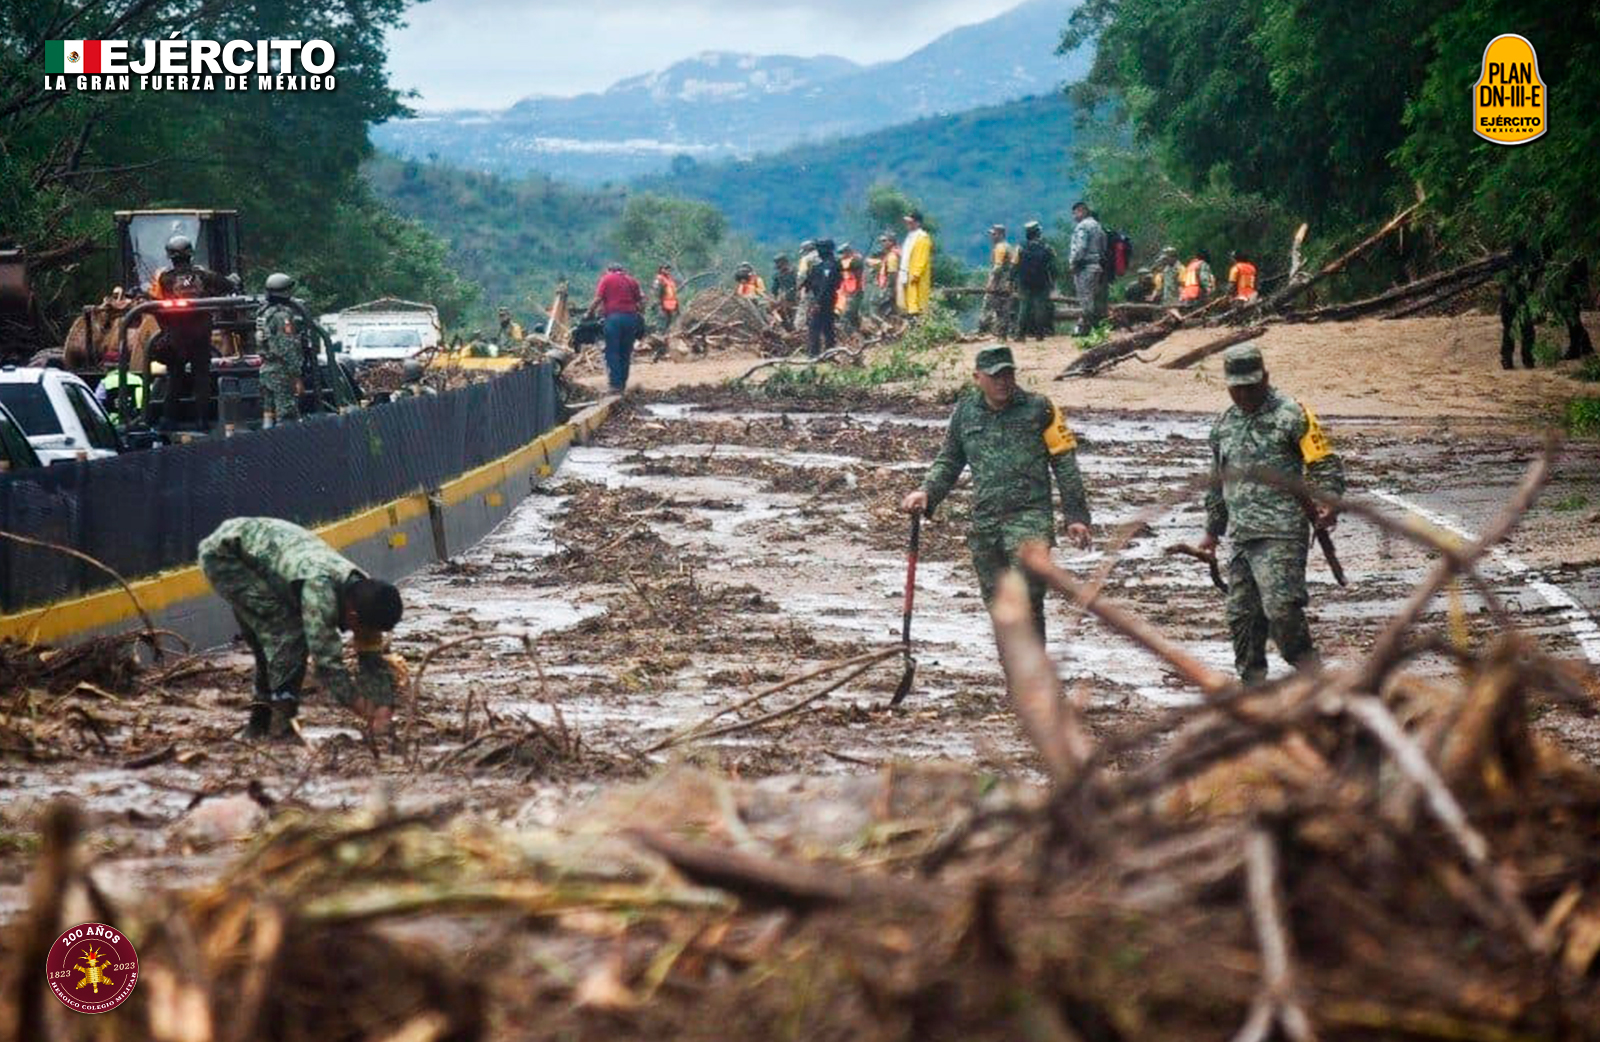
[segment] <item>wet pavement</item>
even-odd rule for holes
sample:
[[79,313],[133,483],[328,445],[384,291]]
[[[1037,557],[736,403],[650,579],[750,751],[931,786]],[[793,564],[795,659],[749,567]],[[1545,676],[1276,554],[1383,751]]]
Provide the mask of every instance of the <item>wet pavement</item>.
[[[591,445],[575,447],[555,480],[471,551],[404,583],[407,614],[393,641],[413,670],[438,643],[474,634],[481,640],[437,655],[422,680],[415,758],[366,747],[346,716],[312,699],[306,706],[308,749],[257,749],[228,741],[245,712],[247,659],[230,651],[217,660],[231,671],[179,689],[175,700],[148,707],[104,749],[46,764],[5,763],[0,838],[24,836],[30,816],[51,796],[74,795],[88,807],[106,858],[97,876],[111,890],[169,885],[215,871],[215,859],[183,828],[197,805],[257,787],[259,801],[270,806],[349,807],[380,798],[402,808],[460,801],[468,811],[497,821],[573,807],[614,778],[640,776],[681,757],[743,775],[860,774],[897,761],[952,759],[998,774],[1032,777],[1036,764],[1008,708],[984,612],[962,542],[967,498],[961,490],[925,529],[913,629],[917,681],[902,712],[883,711],[901,671],[892,658],[808,709],[760,728],[647,754],[646,748],[757,690],[822,663],[899,642],[906,520],[895,508],[942,441],[945,409],[786,412],[761,408],[723,411],[672,402],[622,410]],[[1107,595],[1134,606],[1216,668],[1232,668],[1220,597],[1201,564],[1162,553],[1168,544],[1199,539],[1208,419],[1196,415],[1104,412],[1071,417],[1095,517],[1096,549],[1057,552],[1059,562],[1085,576],[1104,570]],[[1483,571],[1493,589],[1546,651],[1591,667],[1600,662],[1600,559],[1578,553],[1600,507],[1600,452],[1582,445],[1564,456],[1549,491]],[[1431,425],[1325,418],[1345,457],[1354,493],[1464,538],[1487,525],[1540,447],[1515,436],[1474,445]],[[1055,599],[1048,606],[1049,652],[1098,733],[1119,733],[1197,697],[1158,662]],[[1329,660],[1354,661],[1430,565],[1429,556],[1351,517],[1336,532],[1350,585],[1339,588],[1314,550],[1310,569],[1313,631]],[[518,730],[577,736],[581,750],[557,761],[465,756]],[[1433,604],[1423,625],[1490,640],[1493,626],[1474,595],[1459,590]],[[1600,759],[1600,726],[1563,710],[1540,719],[1581,755]],[[26,840],[0,853],[0,916],[16,912]],[[138,771],[119,764],[171,741],[196,757]],[[760,710],[776,709],[819,689],[821,680],[772,696]],[[1440,674],[1447,663],[1423,657],[1415,669]],[[531,636],[536,668],[520,640]]]

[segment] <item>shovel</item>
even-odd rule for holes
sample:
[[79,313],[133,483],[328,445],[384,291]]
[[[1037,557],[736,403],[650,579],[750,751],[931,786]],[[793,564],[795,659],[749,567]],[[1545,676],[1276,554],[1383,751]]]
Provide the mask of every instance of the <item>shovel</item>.
[[920,539],[920,524],[922,517],[920,512],[912,515],[907,557],[907,569],[904,596],[902,636],[904,671],[890,703],[891,708],[898,706],[909,693],[913,681],[916,665],[911,653],[911,625],[913,610],[916,572]]

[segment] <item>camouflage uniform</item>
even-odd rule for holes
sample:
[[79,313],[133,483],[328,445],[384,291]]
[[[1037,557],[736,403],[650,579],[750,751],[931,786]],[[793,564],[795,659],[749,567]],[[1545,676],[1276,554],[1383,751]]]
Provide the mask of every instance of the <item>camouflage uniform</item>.
[[1087,334],[1108,316],[1107,281],[1104,276],[1103,263],[1107,243],[1104,229],[1095,217],[1090,215],[1075,225],[1070,239],[1069,266],[1074,276],[1075,289],[1082,315],[1078,327],[1079,335]]
[[[1052,474],[1059,490],[1063,515],[1068,523],[1088,524],[1090,517],[1081,475],[1075,457],[1076,440],[1049,398],[1018,389],[1004,409],[991,410],[980,392],[973,388],[961,399],[952,416],[944,445],[923,482],[930,515],[950,492],[965,467],[972,466],[973,500],[968,544],[986,606],[993,597],[999,578],[1008,568],[1017,567],[1017,550],[1023,542],[1035,539],[1055,544],[1051,489]],[[1036,625],[1043,636],[1045,585],[1028,575],[1028,588]]]
[[1274,471],[1335,495],[1344,493],[1343,461],[1333,454],[1313,415],[1292,399],[1271,388],[1259,410],[1249,414],[1233,405],[1218,418],[1210,434],[1212,484],[1206,496],[1207,533],[1218,538],[1228,534],[1232,543],[1228,564],[1227,617],[1239,675],[1245,683],[1259,683],[1267,673],[1266,644],[1269,635],[1286,661],[1293,665],[1314,657],[1315,651],[1305,616],[1306,601],[1305,571],[1310,532],[1306,511],[1296,496],[1232,472],[1256,468]]
[[992,334],[1005,340],[1011,335],[1016,307],[1015,284],[1015,265],[1017,258],[1017,249],[1003,240],[994,244],[991,253],[991,268],[985,288],[987,290],[978,328],[978,332]]
[[1053,296],[1056,280],[1056,255],[1054,249],[1040,237],[1025,242],[1021,251],[1031,254],[1037,249],[1042,249],[1043,283],[1035,288],[1023,285],[1021,279],[1021,256],[1019,252],[1017,282],[1019,297],[1018,338],[1023,339],[1030,335],[1042,340],[1046,336],[1055,334],[1055,317]]
[[269,303],[258,312],[256,320],[256,336],[258,348],[263,360],[260,375],[262,410],[274,412],[278,423],[292,422],[300,419],[299,400],[294,386],[302,377],[303,355],[300,338],[295,323],[297,312],[284,303]]
[[1501,353],[1502,366],[1506,369],[1514,368],[1514,338],[1519,337],[1521,342],[1521,358],[1525,368],[1534,368],[1536,363],[1533,351],[1535,338],[1534,292],[1542,274],[1543,262],[1536,252],[1523,243],[1514,245],[1510,264],[1500,275],[1502,293],[1499,313],[1502,326]]
[[1551,302],[1552,317],[1566,326],[1569,338],[1569,346],[1564,356],[1565,360],[1576,360],[1595,353],[1591,338],[1582,322],[1581,310],[1589,297],[1589,265],[1586,257],[1576,256],[1569,261],[1560,276],[1560,281]]
[[308,530],[281,519],[245,516],[226,521],[199,545],[199,564],[214,590],[231,606],[256,660],[255,690],[259,700],[278,691],[297,695],[304,678],[308,653],[328,693],[342,706],[352,703],[357,692],[343,659],[341,593],[349,582],[366,574]]
[[1176,254],[1165,257],[1164,262],[1159,262],[1155,274],[1160,278],[1160,303],[1164,306],[1170,307],[1179,305],[1182,285],[1182,267],[1176,260]]

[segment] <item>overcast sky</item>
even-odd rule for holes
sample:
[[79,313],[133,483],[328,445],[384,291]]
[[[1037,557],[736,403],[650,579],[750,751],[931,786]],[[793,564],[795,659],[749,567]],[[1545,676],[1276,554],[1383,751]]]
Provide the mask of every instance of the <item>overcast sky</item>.
[[1019,0],[914,0],[897,4],[867,0],[532,0],[430,0],[410,9],[408,27],[390,37],[390,69],[395,87],[419,90],[418,109],[471,107],[500,108],[531,94],[568,95],[601,90],[624,77],[657,70],[704,50],[797,55],[836,54],[864,63],[900,58],[953,27],[984,21],[1018,4]]

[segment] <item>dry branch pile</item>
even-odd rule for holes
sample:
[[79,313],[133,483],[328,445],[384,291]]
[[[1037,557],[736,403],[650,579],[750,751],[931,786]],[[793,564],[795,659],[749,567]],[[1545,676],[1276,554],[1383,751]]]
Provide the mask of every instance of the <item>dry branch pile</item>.
[[[843,792],[805,831],[806,782],[790,777],[763,791],[710,774],[673,788],[678,771],[600,800],[563,832],[527,827],[516,832],[433,814],[315,818],[289,809],[220,881],[134,909],[110,909],[81,869],[70,812],[48,819],[27,922],[10,937],[4,1024],[28,1039],[174,1042],[429,1039],[902,1039],[1079,1042],[1306,1039],[1600,1040],[1600,775],[1530,733],[1529,716],[1539,698],[1588,699],[1574,677],[1509,628],[1478,650],[1416,630],[1424,609],[1453,582],[1475,582],[1478,564],[1528,510],[1551,468],[1548,451],[1479,539],[1458,547],[1392,520],[1385,530],[1438,552],[1436,562],[1363,660],[1243,690],[1133,613],[1057,568],[1042,545],[1023,551],[1028,568],[1201,693],[1200,701],[1142,729],[1096,744],[1033,630],[1021,577],[1006,578],[992,614],[1013,709],[1048,779],[1043,788],[976,777],[963,770],[887,768],[879,776],[834,780]],[[119,922],[141,948],[141,1004],[91,1024],[55,1009],[34,969],[64,916]],[[1459,682],[1423,681],[1400,670],[1419,653],[1442,654],[1459,668]],[[496,748],[510,762],[552,735],[544,725]]]

